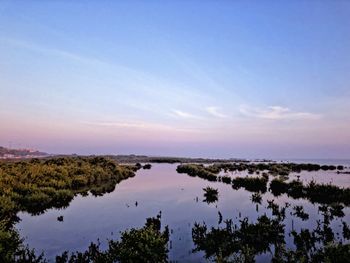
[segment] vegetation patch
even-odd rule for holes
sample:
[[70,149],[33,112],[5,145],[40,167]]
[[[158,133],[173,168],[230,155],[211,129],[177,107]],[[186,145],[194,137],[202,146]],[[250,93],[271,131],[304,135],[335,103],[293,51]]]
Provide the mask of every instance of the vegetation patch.
[[[193,177],[199,177],[206,180],[211,181],[216,181],[219,179],[218,178],[215,172],[217,170],[213,169],[210,169],[206,167],[203,166],[205,165],[197,164],[183,164],[185,165],[181,165],[177,166],[177,172],[180,173],[185,173]],[[217,174],[219,172],[218,170]]]
[[215,228],[213,227],[209,230],[205,223],[201,224],[195,223],[192,232],[193,241],[196,247],[193,252],[204,251],[207,259],[212,259],[216,262],[232,262],[229,260],[236,257],[237,262],[253,262],[255,255],[269,250],[272,244],[284,243],[284,226],[274,219],[270,219],[265,215],[258,218],[257,223],[249,223],[247,218],[240,221],[240,225],[234,225],[232,220],[226,220],[223,228]]
[[203,189],[205,193],[204,194],[204,200],[202,201],[209,203],[207,204],[212,203],[219,201],[218,200],[218,189],[215,189],[208,186],[209,187],[207,187]]
[[314,181],[312,181],[305,186],[300,180],[294,180],[288,183],[279,179],[273,179],[270,184],[270,190],[276,197],[282,194],[286,194],[291,197],[296,199],[301,198],[307,199],[313,203],[328,204],[337,203],[341,203],[347,206],[350,206],[350,189],[338,187],[334,185],[328,184],[318,184]]
[[106,263],[121,262],[121,263],[128,262],[146,262],[150,263],[155,262],[168,262],[168,252],[169,230],[167,225],[163,231],[161,231],[161,217],[160,213],[156,218],[147,218],[145,226],[139,229],[135,229],[135,228],[122,232],[120,241],[109,240],[107,250],[101,250],[99,243],[91,243],[88,249],[84,252],[77,252],[69,254],[66,250],[61,256],[56,256],[56,262],[59,263],[84,262],[102,262]]
[[[89,192],[96,195],[101,195],[104,193],[113,191],[116,184],[125,179],[134,176],[137,169],[133,166],[123,166],[117,165],[114,161],[101,157],[61,157],[63,158],[41,159],[33,159],[29,161],[9,162],[0,162],[0,256],[1,262],[46,262],[42,255],[37,257],[34,252],[23,245],[23,241],[15,230],[14,225],[19,220],[16,214],[20,211],[26,211],[32,214],[37,214],[42,213],[49,208],[60,208],[68,206],[70,202],[76,194],[81,194],[85,195]],[[63,222],[63,217],[61,216],[56,219]]]
[[[271,262],[348,262],[350,255],[350,244],[343,244],[341,237],[337,240],[330,226],[330,222],[327,212],[323,214],[323,220],[317,222],[317,226],[314,230],[302,229],[298,232],[293,230],[286,234],[284,222],[285,218],[285,210],[288,206],[288,204],[281,208],[273,201],[268,201],[269,205],[268,208],[273,211],[273,215],[271,219],[265,215],[260,216],[255,223],[250,223],[246,217],[235,225],[232,220],[226,220],[223,227],[213,227],[209,229],[205,223],[200,224],[196,222],[192,230],[192,238],[195,245],[193,252],[203,251],[207,259],[216,262],[255,262],[256,256],[268,252],[271,257]],[[293,236],[294,248],[286,248],[285,236]],[[350,231],[347,224],[343,221],[343,238],[348,239]],[[301,210],[294,207],[293,210]]]
[[267,190],[267,185],[268,179],[264,177],[252,177],[249,176],[245,177],[237,177],[232,179],[232,185],[233,189],[236,189],[243,188],[248,191],[253,192],[260,192],[265,193]]
[[26,211],[33,214],[41,213],[48,208],[56,207],[54,208],[66,207],[77,193],[86,193],[89,191],[98,195],[104,192],[108,192],[113,191],[116,184],[125,179],[134,176],[136,168],[132,166],[123,166],[117,165],[114,161],[100,157],[64,157],[66,158],[42,159],[44,160],[34,159],[30,161],[10,162],[0,162],[0,219],[11,218],[19,211]]
[[152,165],[150,164],[145,164],[143,167],[143,169],[151,169]]
[[261,204],[262,200],[262,195],[259,193],[253,193],[251,197],[251,201],[254,203]]
[[293,207],[294,213],[292,214],[300,218],[304,221],[309,219],[309,214],[308,214],[305,212],[303,207],[301,206],[295,206]]
[[336,166],[332,165],[323,165],[307,163],[287,163],[265,162],[256,163],[248,162],[241,162],[235,161],[237,162],[224,163],[222,162],[207,166],[205,169],[212,172],[217,173],[223,170],[223,171],[228,172],[228,171],[233,172],[248,171],[249,174],[253,174],[255,173],[259,174],[261,172],[267,172],[272,175],[277,176],[277,175],[286,176],[293,172],[299,173],[302,171],[307,171],[309,172],[323,170],[323,171],[334,170],[342,171],[345,167],[341,165]]
[[[108,249],[102,250],[99,242],[95,243],[91,243],[87,250],[83,252],[76,252],[70,253],[67,251],[56,257],[56,263],[73,263],[77,262],[86,263],[92,263],[101,262],[105,263],[120,262],[122,263],[127,262],[168,262],[168,253],[169,231],[167,225],[161,232],[161,218],[160,214],[156,217],[147,219],[145,226],[139,229],[132,229],[122,232],[120,240],[108,240]],[[12,263],[43,263],[48,262],[45,258],[43,254],[37,256],[34,251],[23,245],[23,240],[19,238],[18,232],[14,229],[9,229],[0,224],[0,256],[1,262]]]

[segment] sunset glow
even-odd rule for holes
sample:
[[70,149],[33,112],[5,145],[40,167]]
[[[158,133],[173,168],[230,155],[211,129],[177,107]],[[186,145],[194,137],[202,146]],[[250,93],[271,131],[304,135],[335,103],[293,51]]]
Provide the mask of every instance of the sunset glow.
[[169,1],[162,5],[135,1],[104,2],[92,1],[83,7],[82,2],[58,1],[37,2],[1,1],[0,7],[0,145],[35,148],[52,153],[105,154],[135,154],[220,157],[277,158],[348,158],[350,154],[350,3],[345,1],[275,2],[267,5],[258,1],[222,1],[219,6],[215,1]]

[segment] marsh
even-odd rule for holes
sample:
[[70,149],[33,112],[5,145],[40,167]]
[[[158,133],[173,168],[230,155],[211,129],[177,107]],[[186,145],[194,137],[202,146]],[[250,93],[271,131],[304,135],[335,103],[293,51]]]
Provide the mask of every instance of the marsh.
[[[284,225],[282,234],[286,249],[295,249],[295,239],[292,232],[297,234],[305,229],[317,230],[318,225],[326,220],[327,226],[333,234],[332,242],[349,243],[348,236],[341,234],[347,229],[350,218],[350,210],[347,203],[338,206],[312,202],[305,196],[295,198],[286,193],[274,194],[270,187],[271,181],[278,177],[269,174],[269,182],[265,182],[266,176],[249,173],[248,169],[240,171],[216,171],[218,177],[228,177],[232,179],[232,185],[219,180],[213,181],[183,173],[177,173],[180,164],[152,163],[151,169],[139,169],[135,175],[116,183],[112,190],[97,195],[90,192],[76,195],[66,207],[46,209],[42,214],[34,214],[23,211],[18,213],[19,221],[15,226],[30,248],[34,248],[37,254],[43,252],[47,259],[54,261],[56,256],[66,252],[84,251],[89,247],[90,243],[99,241],[101,250],[109,248],[107,240],[119,240],[123,231],[134,228],[141,229],[145,223],[145,219],[161,213],[163,230],[165,226],[169,227],[168,259],[172,261],[187,262],[203,262],[208,252],[198,246],[198,237],[194,240],[192,234],[196,226],[200,226],[204,223],[208,230],[212,227],[225,229],[226,221],[230,220],[239,227],[244,222],[249,225],[257,222],[258,218],[265,216],[270,220],[281,220],[275,223]],[[339,174],[333,170],[298,173],[294,172],[289,174],[289,181],[299,178],[300,182],[305,185],[310,182],[310,178],[323,183],[331,183],[341,189],[350,187],[350,177],[346,174]],[[261,178],[267,186],[262,188],[232,187],[239,178],[251,178]],[[271,242],[265,250],[254,250],[253,259],[259,262],[269,262],[273,257],[274,246]],[[203,199],[203,189],[217,189],[219,198],[214,203],[197,201]],[[208,260],[217,261],[215,254]],[[58,222],[59,216],[65,219]]]

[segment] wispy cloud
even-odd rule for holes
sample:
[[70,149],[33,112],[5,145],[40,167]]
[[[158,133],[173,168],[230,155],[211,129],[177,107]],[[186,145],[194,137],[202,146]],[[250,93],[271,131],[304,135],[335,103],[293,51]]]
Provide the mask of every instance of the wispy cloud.
[[220,109],[219,107],[211,106],[209,107],[208,107],[204,110],[206,110],[206,112],[215,117],[221,118],[225,118],[229,117],[227,115],[222,113],[221,111],[220,113]]
[[146,130],[165,131],[186,132],[197,132],[199,131],[195,129],[185,128],[174,127],[174,126],[157,123],[146,122],[136,121],[87,121],[85,122],[80,122],[83,124],[91,126],[102,127],[118,128],[123,129]]
[[82,56],[78,55],[78,54],[63,50],[54,48],[50,48],[38,45],[34,43],[12,38],[5,37],[1,37],[0,40],[1,42],[21,48],[23,48],[36,52],[48,55],[50,55],[62,57],[68,59],[75,60],[81,62],[93,64],[94,63],[104,63],[104,62],[94,58],[89,58]]
[[288,108],[279,106],[270,106],[266,108],[260,108],[252,107],[245,105],[241,105],[239,109],[240,112],[244,115],[250,117],[258,118],[262,119],[279,120],[314,120],[319,119],[322,117],[321,115],[307,112],[299,112],[293,111]]
[[184,111],[173,109],[172,111],[172,115],[176,117],[179,117],[185,119],[204,119],[201,117]]
[[124,122],[106,121],[100,121],[102,122],[97,121],[95,122],[83,122],[83,124],[85,124],[95,126],[111,127],[115,127],[134,128],[153,128],[160,125],[151,125],[147,123],[137,122]]
[[[88,52],[82,53],[78,50],[73,48],[68,50],[63,49],[59,46],[49,46],[27,40],[0,36],[0,44],[29,51],[51,58],[55,58],[63,60],[56,63],[76,63],[80,66],[74,68],[87,72],[84,76],[78,75],[74,75],[73,79],[78,79],[83,78],[83,81],[89,80],[87,87],[92,91],[97,90],[97,87],[103,87],[106,92],[114,93],[118,89],[118,97],[116,99],[119,105],[122,104],[127,108],[131,108],[158,115],[163,115],[165,107],[174,107],[175,104],[190,105],[195,101],[204,103],[209,100],[209,95],[201,91],[192,90],[182,83],[180,84],[175,81],[170,81],[157,74],[127,65],[117,61],[109,60],[93,56]],[[185,118],[186,113],[179,111],[177,117]],[[197,118],[190,114],[186,118]],[[144,99],[134,99],[138,96]]]

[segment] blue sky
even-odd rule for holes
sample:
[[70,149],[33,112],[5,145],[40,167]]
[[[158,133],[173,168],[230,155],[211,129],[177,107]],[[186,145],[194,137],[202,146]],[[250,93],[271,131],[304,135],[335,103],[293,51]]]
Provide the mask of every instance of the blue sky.
[[142,154],[221,157],[314,158],[348,158],[350,154],[350,2],[344,1],[212,1],[0,1],[0,144],[33,147],[56,153],[133,153]]

